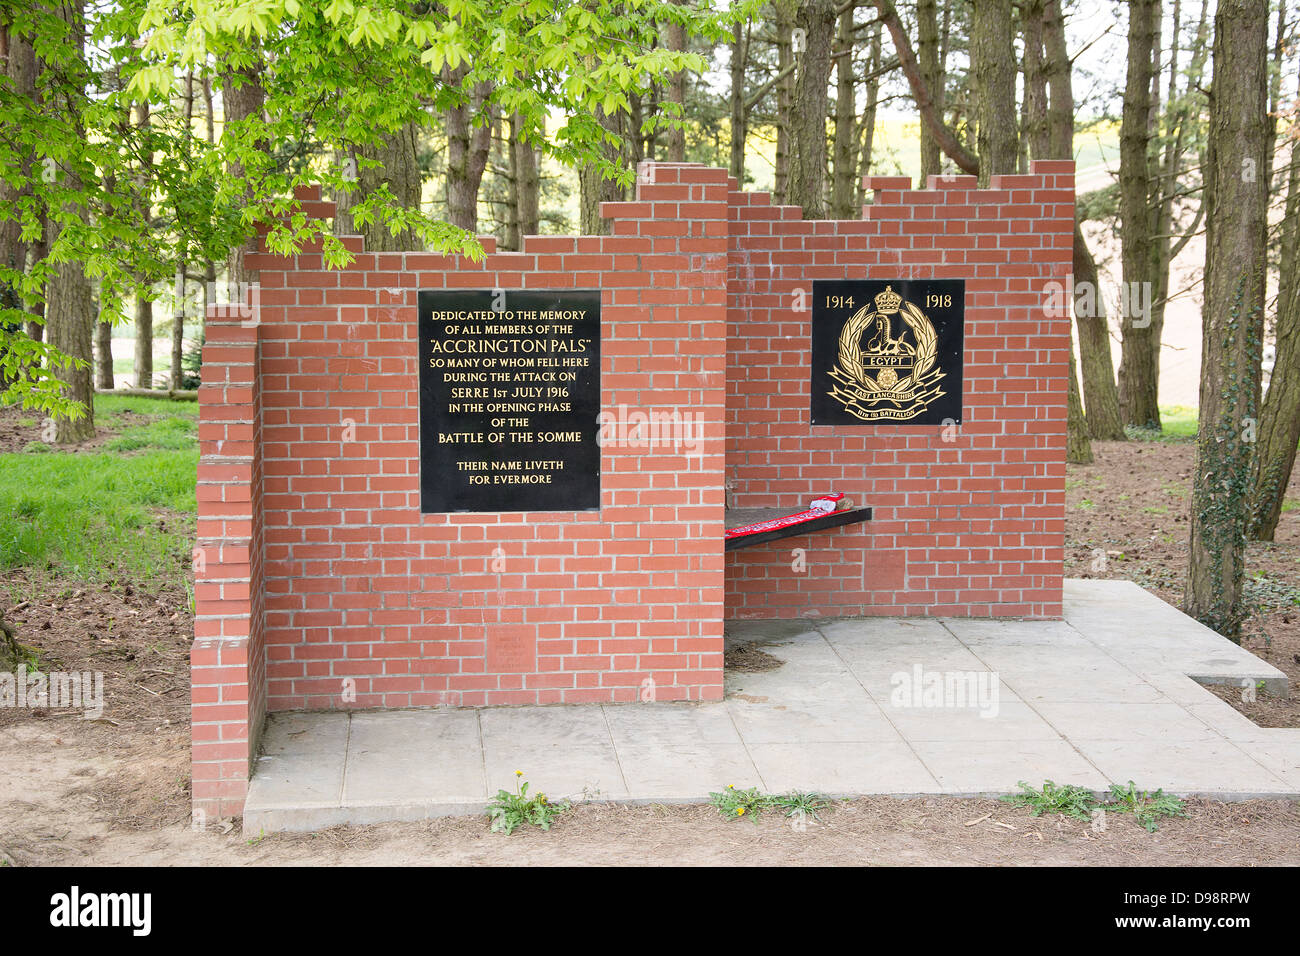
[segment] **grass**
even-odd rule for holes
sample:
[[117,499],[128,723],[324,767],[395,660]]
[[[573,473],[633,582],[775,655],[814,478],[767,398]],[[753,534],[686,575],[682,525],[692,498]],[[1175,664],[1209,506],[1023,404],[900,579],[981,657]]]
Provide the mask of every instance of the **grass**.
[[1137,441],[1178,443],[1194,441],[1197,435],[1198,413],[1196,408],[1185,406],[1160,406],[1161,429],[1124,426],[1128,439]]
[[0,571],[22,569],[87,583],[102,583],[127,577],[183,585],[191,558],[197,455],[196,427],[198,410],[196,404],[119,396],[96,396],[96,423],[118,432],[96,452],[69,453],[39,442],[30,442],[26,452],[0,455]]
[[138,415],[157,416],[171,418],[184,418],[197,421],[199,412],[198,402],[176,401],[164,398],[151,398],[115,395],[97,395],[95,399],[96,423],[112,427],[121,421],[123,411]]

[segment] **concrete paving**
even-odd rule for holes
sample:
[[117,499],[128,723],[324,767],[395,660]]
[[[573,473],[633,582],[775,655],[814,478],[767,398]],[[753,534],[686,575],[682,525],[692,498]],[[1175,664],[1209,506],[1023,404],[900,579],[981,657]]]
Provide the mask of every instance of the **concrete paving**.
[[1204,689],[1201,683],[1257,684],[1285,694],[1286,675],[1129,582],[1067,581],[1063,622],[867,619],[728,623],[728,642],[755,642],[784,664],[771,672],[727,673],[725,701],[705,704],[676,703],[272,714],[245,808],[244,830],[254,833],[482,812],[490,794],[515,786],[515,769],[551,798],[636,802],[699,802],[729,784],[777,793],[797,789],[835,795],[996,795],[1016,791],[1018,782],[1076,784],[1102,793],[1113,783],[1226,799],[1300,795],[1300,730],[1261,728]]

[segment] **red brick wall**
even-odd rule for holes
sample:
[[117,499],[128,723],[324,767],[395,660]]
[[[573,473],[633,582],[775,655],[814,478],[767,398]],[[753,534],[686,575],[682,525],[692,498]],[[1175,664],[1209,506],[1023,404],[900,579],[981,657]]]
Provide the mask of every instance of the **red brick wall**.
[[[839,491],[876,510],[872,522],[729,553],[726,568],[726,604],[729,617],[755,618],[833,615],[1061,616],[1069,315],[1049,315],[1044,307],[1047,282],[1064,280],[1071,270],[1074,190],[1072,162],[1035,162],[1029,175],[994,177],[990,190],[976,190],[974,177],[931,178],[928,190],[913,190],[907,177],[870,177],[874,198],[861,221],[803,222],[797,208],[773,206],[767,194],[730,193],[728,285],[727,483],[730,506],[799,508],[818,494]],[[809,422],[811,311],[796,311],[798,290],[810,309],[812,279],[966,279],[963,423],[952,427],[892,425],[812,427]]]
[[[720,698],[722,694],[723,446],[727,183],[724,171],[664,163],[644,172],[636,202],[606,204],[613,234],[602,237],[529,237],[521,253],[490,253],[482,263],[423,253],[365,253],[343,270],[325,269],[318,248],[287,260],[264,252],[249,259],[260,272],[260,308],[255,327],[211,318],[204,369],[199,548],[223,548],[197,576],[194,743],[196,805],[226,812],[240,804],[264,699],[269,710],[616,701]],[[602,447],[602,506],[599,512],[422,515],[418,509],[417,291],[457,287],[487,289],[602,289],[602,408],[650,411],[689,409],[700,416],[695,452],[628,441]],[[264,530],[262,562],[247,563],[260,538],[252,512],[260,498]],[[309,214],[328,217],[334,211],[313,192],[303,194]],[[259,388],[247,389],[255,362]]]
[[[1060,615],[1068,320],[1044,312],[1044,285],[1069,274],[1073,216],[1073,164],[1036,163],[1032,175],[1003,177],[982,192],[966,176],[916,192],[905,179],[874,178],[875,201],[861,222],[801,222],[797,211],[736,190],[723,171],[681,164],[643,165],[636,201],[605,204],[611,236],[527,238],[520,253],[490,253],[482,263],[422,253],[368,253],[349,236],[357,260],[343,270],[324,269],[319,247],[288,259],[262,252],[249,259],[261,276],[256,313],[209,314],[201,400],[193,723],[194,805],[210,813],[239,813],[266,710],[543,703],[721,698],[723,609],[736,618],[839,614],[940,614],[1056,617]],[[602,447],[602,506],[599,512],[422,515],[419,511],[417,291],[455,289],[602,289],[602,409],[698,416],[674,445],[616,441]],[[809,312],[795,312],[794,294],[816,278],[895,277],[966,279],[964,422],[946,435],[931,426],[809,427]],[[734,507],[799,507],[816,494],[836,489],[877,510],[871,523],[723,555],[724,482]],[[307,214],[329,218],[334,207],[313,190],[301,194]]]

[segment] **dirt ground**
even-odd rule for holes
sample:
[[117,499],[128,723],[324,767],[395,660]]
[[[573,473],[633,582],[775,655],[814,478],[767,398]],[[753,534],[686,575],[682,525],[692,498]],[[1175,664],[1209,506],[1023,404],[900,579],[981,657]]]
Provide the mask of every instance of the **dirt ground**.
[[[1008,865],[1300,865],[1300,803],[1188,801],[1189,818],[1166,819],[1152,835],[1126,816],[1110,814],[1105,830],[1057,815],[1033,818],[1028,811],[990,800],[869,798],[839,803],[800,830],[770,811],[755,823],[723,821],[711,807],[582,805],[562,816],[552,831],[490,834],[483,818],[453,818],[421,823],[339,828],[304,835],[244,835],[237,821],[214,821],[201,833],[189,828],[188,649],[193,624],[183,587],[152,591],[142,583],[91,588],[10,575],[11,592],[29,595],[3,608],[24,642],[39,648],[45,669],[104,671],[106,707],[99,720],[86,720],[78,713],[0,709],[0,865],[499,864]],[[1186,561],[1186,517],[1192,445],[1096,443],[1096,463],[1068,471],[1067,575],[1132,579],[1177,605]],[[1276,545],[1250,547],[1251,593],[1259,606],[1245,644],[1300,682],[1299,511],[1284,514]],[[1223,691],[1236,707],[1266,726],[1297,726],[1300,704],[1261,696],[1257,704],[1241,704],[1239,691]],[[733,663],[758,669],[770,664],[740,647]]]
[[[0,406],[0,453],[12,453],[23,452],[30,443],[37,442],[47,443],[43,434],[45,417],[41,412],[21,409],[17,406]],[[119,429],[125,426],[147,424],[152,416],[140,414],[130,409],[123,409],[115,413],[116,428],[110,428],[97,423],[94,435],[78,443],[69,443],[57,446],[60,453],[98,452],[104,443],[117,435]]]

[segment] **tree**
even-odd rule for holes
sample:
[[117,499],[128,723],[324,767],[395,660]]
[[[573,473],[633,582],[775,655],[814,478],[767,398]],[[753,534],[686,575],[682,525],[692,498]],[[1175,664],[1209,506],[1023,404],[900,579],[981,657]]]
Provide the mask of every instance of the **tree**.
[[[943,103],[944,81],[938,17],[938,6],[936,0],[918,0],[916,8],[917,14],[919,75],[933,101],[933,108],[939,115],[943,116]],[[931,175],[938,175],[941,171],[941,149],[930,126],[923,123],[921,127],[921,140],[920,147],[922,184]]]
[[836,91],[832,160],[833,168],[830,211],[831,218],[844,219],[852,217],[855,191],[856,102],[853,58],[855,30],[854,23],[854,5],[850,3],[840,9],[835,52]]
[[1142,309],[1152,287],[1150,261],[1156,240],[1155,212],[1150,201],[1154,176],[1152,143],[1154,113],[1153,90],[1157,81],[1153,60],[1160,21],[1160,0],[1129,0],[1128,61],[1120,137],[1120,196],[1122,287],[1121,303],[1122,353],[1118,374],[1119,397],[1124,420],[1131,425],[1159,427],[1160,420],[1157,400],[1158,370],[1150,314]]
[[[54,363],[55,375],[63,384],[65,397],[84,409],[81,414],[57,418],[56,441],[60,443],[78,442],[94,436],[92,371],[91,367],[93,330],[97,316],[91,284],[82,260],[58,260],[47,278],[45,322],[51,347],[68,361]],[[63,94],[69,101],[68,114],[79,115],[79,102],[85,95],[87,72],[83,54],[85,26],[83,0],[59,6],[58,13],[66,27],[65,39],[72,54],[62,65],[68,67]],[[68,172],[69,198],[62,207],[47,218],[47,240],[50,247],[56,246],[64,232],[74,232],[86,226],[86,210],[77,197],[82,185],[79,172]],[[75,134],[83,139],[87,135],[78,122]]]
[[[335,227],[338,234],[361,234],[369,251],[397,251],[419,248],[413,230],[406,228],[390,229],[378,219],[364,218],[360,224],[352,214],[353,209],[380,194],[403,208],[419,210],[422,196],[422,177],[418,157],[420,122],[412,121],[402,124],[396,131],[383,133],[373,142],[361,143],[344,155],[344,166],[349,179],[355,178],[355,190],[341,190],[336,196],[337,212]],[[478,182],[482,176],[482,162],[477,167],[477,175],[472,177],[468,130],[453,124],[448,117],[449,159],[447,173],[447,193],[448,219],[458,226],[473,231],[476,224]]]
[[[1105,305],[1100,290],[1097,266],[1080,227],[1076,221],[1073,244],[1073,269],[1075,289],[1088,294],[1076,297],[1074,310],[1079,342],[1079,369],[1089,437],[1100,440],[1125,440],[1111,355]],[[1069,57],[1060,0],[1044,0],[1040,10],[1044,50],[1043,63],[1044,80],[1049,92],[1051,117],[1044,130],[1052,157],[1063,159],[1072,158],[1075,110],[1071,61]]]
[[1254,540],[1273,541],[1300,440],[1300,113],[1296,113],[1291,134],[1291,147],[1284,212],[1280,228],[1279,276],[1275,325],[1275,364],[1261,409],[1258,438],[1251,467],[1251,488],[1247,534]]
[[827,90],[832,64],[831,56],[835,29],[835,0],[803,0],[795,18],[803,37],[794,50],[799,64],[794,92],[790,147],[792,153],[786,199],[787,204],[801,206],[805,219],[820,219],[826,216],[825,202]]
[[[683,120],[686,102],[686,70],[677,70],[669,75],[664,102],[673,108],[670,115]],[[667,131],[665,151],[665,159],[670,162],[684,162],[686,158],[685,126],[679,123],[670,125]],[[686,33],[683,23],[674,18],[665,23],[663,29],[664,47],[672,52],[683,53],[686,49]]]
[[[1064,29],[1054,0],[1050,12],[1047,0],[1035,0],[1024,9],[1026,137],[1033,159],[1072,159],[1075,115],[1069,60],[1064,55]],[[1067,410],[1067,461],[1074,463],[1089,463],[1093,460],[1088,425],[1079,388],[1073,340],[1072,336],[1069,343]],[[1076,297],[1074,307],[1077,312],[1086,312]],[[1048,34],[1051,38],[1049,52]]]
[[980,184],[987,187],[991,176],[1016,172],[1017,153],[1016,104],[1016,60],[1013,43],[1014,36],[1011,0],[982,0],[974,5],[971,30],[971,61],[975,87],[978,128],[977,136]]
[[1264,309],[1268,184],[1257,172],[1271,143],[1268,110],[1268,0],[1219,0],[1214,23],[1213,65],[1205,187],[1207,225],[1202,365],[1196,462],[1193,484],[1189,571],[1185,594],[1186,612],[1225,636],[1237,639],[1244,616],[1242,600],[1248,489],[1252,443],[1248,431],[1257,417]]
[[456,92],[455,100],[446,111],[445,121],[448,140],[446,178],[447,218],[452,224],[473,234],[476,230],[478,193],[490,151],[492,126],[491,83],[479,82],[466,89],[466,81],[470,73],[470,65],[466,63],[454,70],[446,69],[446,85]]
[[745,148],[747,129],[747,111],[745,105],[745,72],[749,49],[749,21],[738,18],[732,23],[732,41],[730,51],[730,74],[729,111],[731,141],[730,147],[729,173],[743,187],[745,180]]
[[858,166],[855,182],[854,208],[859,211],[865,202],[863,182],[871,167],[874,149],[874,137],[879,99],[882,50],[880,22],[871,25],[871,38],[869,42],[869,53],[866,62],[866,94],[862,119],[859,125],[860,143],[857,148]]
[[[937,105],[933,89],[926,83],[909,38],[892,0],[873,0],[881,23],[888,29],[895,48],[900,66],[907,80],[922,123],[944,154],[950,157],[961,172],[980,176],[980,158],[963,145],[957,133],[945,123],[942,109]],[[1010,96],[1011,109],[1014,116],[1014,59],[1012,55],[1012,90]],[[1012,127],[1012,166],[1014,166],[1014,121]],[[1006,101],[1006,90],[1000,86],[998,91]],[[990,45],[1001,50],[1000,44]]]
[[[319,239],[328,265],[346,263],[352,255],[322,221],[302,215],[293,187],[319,183],[337,196],[355,189],[367,170],[387,169],[378,187],[343,204],[355,227],[411,236],[420,246],[478,257],[483,253],[474,235],[423,210],[412,192],[393,187],[398,144],[418,113],[441,115],[470,90],[492,88],[485,110],[517,118],[520,137],[569,167],[594,162],[625,187],[632,171],[604,154],[604,135],[588,119],[598,107],[615,116],[629,113],[632,98],[672,72],[703,69],[701,57],[629,43],[665,18],[664,0],[596,0],[563,8],[499,0],[448,8],[399,0],[321,5],[291,0],[131,0],[89,9],[98,67],[106,62],[117,77],[111,85],[89,68],[78,44],[50,8],[0,2],[0,30],[12,51],[42,51],[39,74],[0,84],[0,118],[9,148],[0,152],[0,283],[10,291],[0,303],[0,398],[64,416],[90,411],[72,375],[90,356],[89,345],[64,316],[80,313],[84,278],[96,278],[102,319],[122,320],[122,306],[145,284],[172,277],[192,258],[208,264],[206,300],[222,258],[232,284],[257,280],[245,262],[259,223],[269,224],[269,248],[286,253]],[[200,74],[210,117],[210,67],[221,92],[225,115],[219,138],[210,119],[208,140],[193,137],[176,87],[190,74]],[[720,17],[709,8],[691,5],[671,8],[689,35],[717,34]],[[21,327],[47,318],[64,324],[58,340],[84,354],[67,356]],[[148,129],[121,121],[132,103],[148,106]],[[462,88],[442,82],[443,69],[458,70],[469,64]],[[354,152],[359,157],[353,178],[345,165],[324,159]]]

